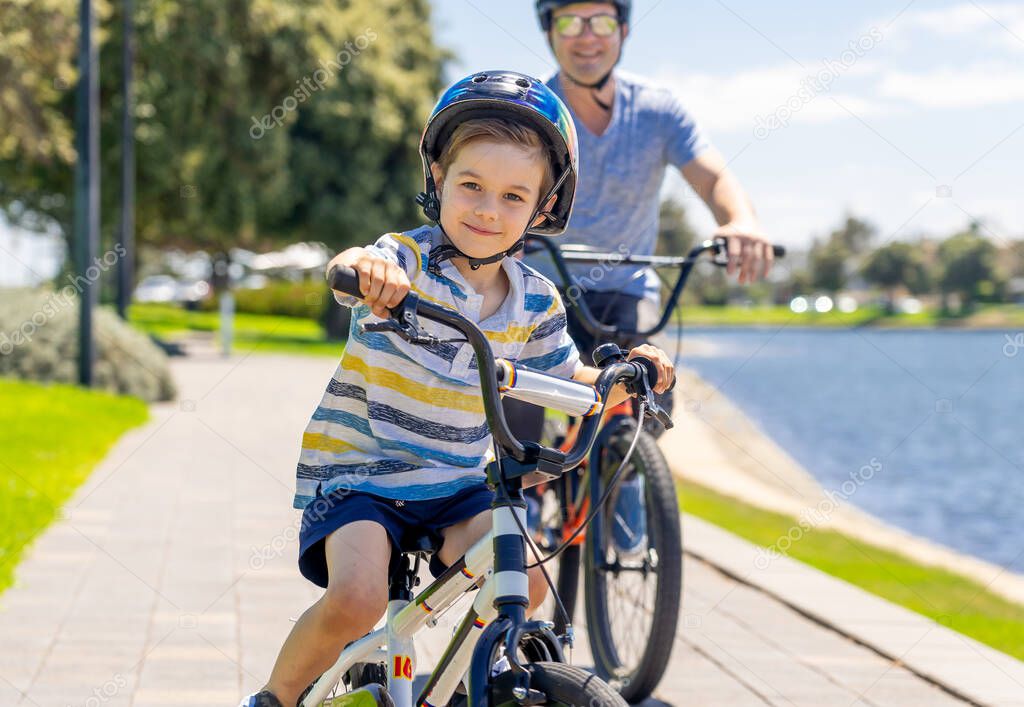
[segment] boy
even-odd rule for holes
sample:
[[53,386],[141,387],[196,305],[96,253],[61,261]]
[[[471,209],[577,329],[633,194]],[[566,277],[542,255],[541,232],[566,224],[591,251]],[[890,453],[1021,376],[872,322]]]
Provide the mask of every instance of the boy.
[[[564,309],[553,285],[514,257],[527,231],[558,236],[568,221],[576,185],[576,137],[566,107],[543,83],[514,72],[493,72],[464,78],[443,95],[427,124],[421,144],[426,189],[418,200],[435,225],[381,237],[373,246],[344,250],[329,263],[355,268],[360,278],[361,302],[335,292],[339,301],[354,308],[347,351],[305,433],[297,474],[296,508],[304,508],[299,561],[301,573],[327,592],[303,614],[287,638],[265,689],[240,704],[251,707],[292,706],[311,681],[333,664],[344,645],[370,631],[386,609],[389,557],[409,528],[426,529],[444,540],[437,559],[445,566],[455,561],[489,530],[493,495],[485,484],[489,439],[472,348],[457,341],[422,348],[385,333],[360,331],[360,324],[383,317],[410,291],[457,310],[480,325],[497,355],[557,375],[592,384],[600,371],[583,366],[566,330]],[[650,357],[658,367],[659,393],[673,381],[673,367],[662,351],[643,345],[629,354]],[[529,573],[530,610],[542,603],[546,590],[538,567]],[[443,339],[454,332],[424,320],[420,325]],[[610,405],[626,397],[621,386],[612,393]]]

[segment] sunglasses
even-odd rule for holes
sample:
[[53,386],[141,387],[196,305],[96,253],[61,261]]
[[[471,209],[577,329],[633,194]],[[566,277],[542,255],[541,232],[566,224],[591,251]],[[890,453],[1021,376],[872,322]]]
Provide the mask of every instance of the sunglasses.
[[588,17],[570,14],[553,17],[553,27],[560,36],[567,38],[573,38],[581,36],[588,25],[593,34],[598,37],[608,37],[616,33],[619,28],[619,22],[617,16],[610,14],[600,14]]

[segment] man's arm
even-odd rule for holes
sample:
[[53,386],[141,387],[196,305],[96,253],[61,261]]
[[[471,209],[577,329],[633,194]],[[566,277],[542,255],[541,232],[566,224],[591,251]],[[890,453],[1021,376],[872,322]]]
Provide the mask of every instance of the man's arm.
[[722,155],[715,148],[708,148],[681,168],[682,175],[710,209],[719,227],[715,235],[728,237],[729,257],[728,273],[733,275],[739,262],[739,284],[746,284],[769,274],[773,260],[772,245],[761,231],[752,204],[736,178],[728,168]]

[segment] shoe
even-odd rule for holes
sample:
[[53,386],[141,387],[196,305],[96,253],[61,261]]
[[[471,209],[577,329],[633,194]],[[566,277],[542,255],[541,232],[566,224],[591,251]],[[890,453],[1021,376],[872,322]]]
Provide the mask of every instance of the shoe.
[[634,475],[619,483],[618,494],[612,515],[611,542],[620,558],[634,556],[642,552],[645,548],[647,537],[642,481],[639,476]]
[[263,690],[244,699],[239,703],[238,707],[283,707],[282,703],[274,694],[267,690]]

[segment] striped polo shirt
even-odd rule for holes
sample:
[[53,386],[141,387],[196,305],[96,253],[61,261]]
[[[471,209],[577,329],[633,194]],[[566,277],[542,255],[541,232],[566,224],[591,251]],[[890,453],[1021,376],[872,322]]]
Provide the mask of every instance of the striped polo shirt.
[[[468,343],[449,341],[429,346],[415,346],[390,333],[361,331],[361,324],[382,321],[357,299],[338,295],[338,301],[352,308],[352,320],[345,352],[303,435],[293,506],[302,510],[320,493],[325,496],[337,490],[357,490],[396,500],[423,500],[447,497],[465,488],[485,483],[485,466],[492,458],[474,351]],[[454,309],[478,325],[490,341],[494,355],[568,379],[581,367],[577,350],[567,332],[564,306],[553,284],[521,261],[507,257],[500,263],[510,283],[509,294],[496,312],[483,321],[478,318],[483,300],[466,282],[450,260],[442,261],[436,274],[428,265],[431,249],[444,242],[440,228],[425,226],[409,232],[385,234],[367,249],[402,266],[410,278],[412,291],[425,300]],[[460,332],[421,318],[421,327],[441,339],[462,339]]]

